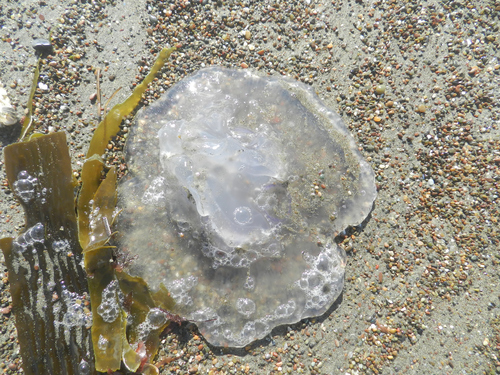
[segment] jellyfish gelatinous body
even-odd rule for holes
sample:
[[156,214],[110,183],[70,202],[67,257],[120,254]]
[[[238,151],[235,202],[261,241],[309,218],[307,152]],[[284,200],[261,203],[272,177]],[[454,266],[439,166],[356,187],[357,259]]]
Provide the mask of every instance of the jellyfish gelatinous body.
[[119,185],[119,206],[124,210],[118,222],[123,252],[134,256],[134,261],[127,266],[127,271],[144,278],[153,290],[164,285],[176,301],[176,313],[196,322],[207,341],[215,345],[242,347],[268,334],[274,327],[324,313],[340,294],[343,287],[345,255],[332,239],[349,225],[359,225],[370,212],[376,193],[373,171],[360,154],[357,146],[339,116],[324,105],[309,86],[284,78],[263,77],[249,71],[209,67],[178,83],[162,98],[138,114],[136,126],[131,130],[126,151],[130,174]]

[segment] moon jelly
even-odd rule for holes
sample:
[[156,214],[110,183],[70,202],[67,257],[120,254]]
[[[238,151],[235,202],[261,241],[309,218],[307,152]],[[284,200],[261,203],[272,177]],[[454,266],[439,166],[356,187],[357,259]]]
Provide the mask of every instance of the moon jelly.
[[172,87],[163,98],[140,112],[129,137],[126,152],[130,174],[119,185],[119,206],[124,209],[118,224],[122,251],[134,260],[125,267],[131,274],[143,277],[153,290],[166,287],[176,302],[175,312],[197,323],[206,340],[214,345],[242,347],[267,335],[276,326],[323,314],[341,293],[344,279],[345,253],[334,241],[336,235],[350,225],[359,225],[369,214],[376,195],[373,171],[358,151],[358,147],[339,116],[323,104],[310,86],[280,77],[263,77],[249,71],[209,68],[201,70]]

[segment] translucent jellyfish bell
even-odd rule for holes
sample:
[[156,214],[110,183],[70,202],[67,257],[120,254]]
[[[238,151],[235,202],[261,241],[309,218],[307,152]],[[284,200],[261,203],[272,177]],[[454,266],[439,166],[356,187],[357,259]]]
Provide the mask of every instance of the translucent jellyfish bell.
[[200,71],[171,88],[163,98],[139,113],[129,138],[126,152],[130,175],[119,185],[119,204],[124,210],[119,221],[122,249],[131,253],[137,260],[127,267],[129,273],[143,277],[154,290],[162,284],[169,288],[177,303],[175,312],[195,321],[207,340],[212,344],[241,347],[268,334],[274,327],[324,313],[342,292],[346,254],[333,242],[334,237],[348,226],[360,224],[370,212],[376,193],[373,171],[360,154],[354,140],[339,116],[325,106],[309,86],[284,78],[261,77],[252,72],[209,67]]

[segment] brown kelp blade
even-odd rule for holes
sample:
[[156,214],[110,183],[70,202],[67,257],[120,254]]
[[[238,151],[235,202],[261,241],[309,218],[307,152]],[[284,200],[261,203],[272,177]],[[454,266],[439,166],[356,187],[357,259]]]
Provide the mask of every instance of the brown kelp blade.
[[78,238],[74,202],[74,188],[69,154],[64,133],[55,133],[5,147],[5,165],[10,187],[23,206],[26,217],[26,230],[18,237],[1,239],[0,245],[5,256],[10,282],[13,307],[25,374],[80,374],[83,367],[90,373],[94,373],[94,364],[90,332],[85,322],[88,318],[84,301],[87,290],[86,276],[80,264],[82,256]]
[[[110,294],[104,291],[116,282],[112,265],[112,250],[100,248],[86,253],[85,258],[85,266],[88,276],[88,284],[90,293],[93,318],[92,329],[92,339],[94,347],[96,370],[103,372],[120,370],[122,357],[124,346],[129,344],[124,340],[126,320],[126,316],[119,306],[118,293],[112,293],[107,297],[107,301],[103,301],[103,295]],[[109,306],[115,304],[116,313],[114,319],[110,313],[104,314],[98,313],[100,307],[103,302]],[[103,316],[109,316],[105,319]]]
[[101,156],[94,155],[94,157],[87,159],[83,165],[81,174],[83,179],[77,203],[78,231],[80,244],[83,250],[88,246],[91,240],[92,230],[90,226],[91,216],[93,209],[93,204],[92,200],[101,182],[102,171],[104,166]]
[[118,133],[121,122],[125,117],[132,113],[139,103],[142,96],[146,90],[148,85],[152,82],[158,72],[164,65],[170,56],[172,52],[176,50],[175,46],[170,48],[166,48],[161,51],[151,70],[141,83],[137,86],[129,97],[122,103],[115,105],[110,111],[103,121],[99,125],[94,134],[87,153],[87,157],[90,157],[95,154],[99,155],[103,154],[110,139]]
[[91,212],[89,216],[89,229],[84,253],[105,246],[112,234],[111,227],[117,215],[116,204],[117,195],[116,190],[117,176],[115,167],[112,167],[108,172],[104,180],[99,186],[90,205]]

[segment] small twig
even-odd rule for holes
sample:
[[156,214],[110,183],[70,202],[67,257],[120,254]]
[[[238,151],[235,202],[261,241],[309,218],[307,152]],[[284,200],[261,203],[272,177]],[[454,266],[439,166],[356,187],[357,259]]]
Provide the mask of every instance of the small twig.
[[120,91],[122,87],[119,87],[110,97],[107,101],[104,107],[104,117],[106,117],[106,110],[108,107],[108,105],[114,96]]
[[97,115],[98,121],[100,124],[101,120],[101,101],[100,82],[100,68],[96,68],[95,72],[97,83]]
[[103,224],[107,235],[109,237],[111,237],[112,233],[111,230],[107,217],[103,216],[102,219]]

